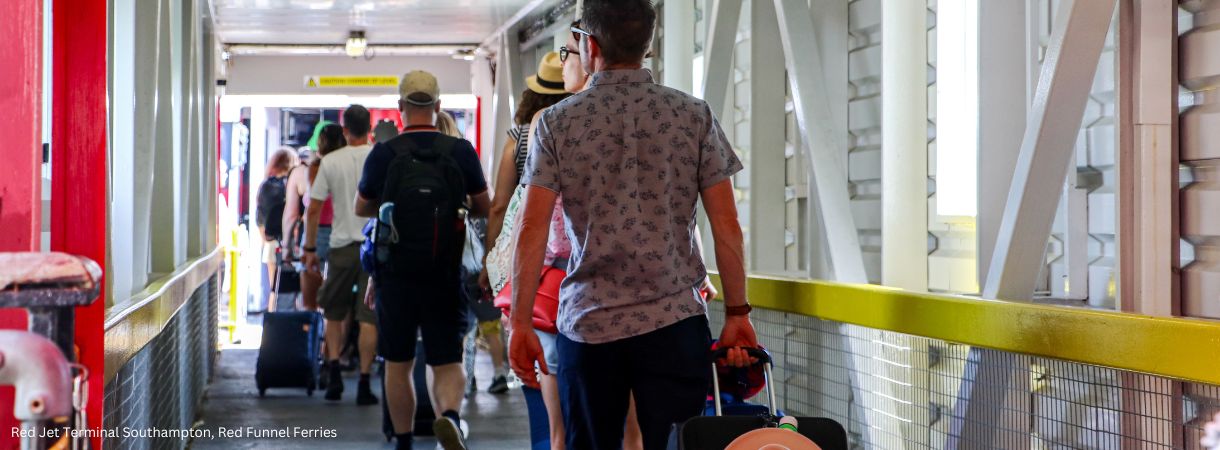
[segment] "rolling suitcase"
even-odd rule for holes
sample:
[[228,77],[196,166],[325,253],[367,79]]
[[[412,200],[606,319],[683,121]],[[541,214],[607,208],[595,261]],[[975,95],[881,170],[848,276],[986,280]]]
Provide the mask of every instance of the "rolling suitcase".
[[322,316],[316,312],[276,312],[264,314],[262,340],[256,365],[256,382],[260,397],[264,396],[268,388],[305,388],[308,395],[312,395],[317,386],[319,371],[318,360],[320,337],[323,329]]
[[[436,418],[427,388],[425,356],[422,340],[417,340],[415,363],[413,370],[414,387],[416,403],[415,422],[413,431],[415,436],[433,436],[433,423]],[[383,423],[382,430],[387,442],[392,441],[395,435],[388,409],[388,400],[385,393],[385,364],[382,364],[379,370],[382,383],[383,400],[381,403],[382,407]]]
[[[740,437],[753,431],[765,428],[775,428],[779,426],[773,385],[771,356],[759,349],[749,349],[750,356],[757,358],[764,368],[768,405],[762,414],[735,416],[724,416],[725,410],[722,406],[718,377],[714,361],[712,366],[715,416],[707,416],[695,417],[676,427],[676,448],[680,450],[723,449],[727,447]],[[848,450],[846,430],[834,420],[826,418],[804,417],[796,417],[798,425],[798,433],[814,443],[822,450]],[[721,349],[713,354],[713,361],[723,357],[725,350]]]

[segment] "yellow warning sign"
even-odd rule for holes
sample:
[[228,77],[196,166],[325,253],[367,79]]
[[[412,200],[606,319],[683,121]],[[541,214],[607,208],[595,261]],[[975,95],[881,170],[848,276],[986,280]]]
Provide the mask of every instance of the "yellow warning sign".
[[305,88],[312,88],[382,87],[397,87],[399,83],[399,76],[367,75],[314,75],[305,77]]

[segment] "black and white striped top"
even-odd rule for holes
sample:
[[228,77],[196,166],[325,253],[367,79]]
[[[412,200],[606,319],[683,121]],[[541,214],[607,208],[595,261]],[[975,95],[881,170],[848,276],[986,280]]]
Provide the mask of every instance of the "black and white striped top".
[[515,165],[519,182],[522,180],[525,165],[528,154],[529,128],[529,124],[515,126],[508,131],[508,135],[516,141],[516,150],[514,154]]

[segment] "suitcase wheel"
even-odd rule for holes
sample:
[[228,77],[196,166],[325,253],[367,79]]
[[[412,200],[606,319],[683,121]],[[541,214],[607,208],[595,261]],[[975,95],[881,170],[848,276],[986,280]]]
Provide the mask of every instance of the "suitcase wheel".
[[265,397],[267,388],[260,388],[258,389],[259,393],[260,398],[261,397]]

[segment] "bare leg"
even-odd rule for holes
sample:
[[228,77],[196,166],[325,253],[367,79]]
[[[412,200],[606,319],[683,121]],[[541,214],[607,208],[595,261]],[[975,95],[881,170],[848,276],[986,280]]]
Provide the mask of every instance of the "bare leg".
[[327,353],[327,359],[333,363],[341,358],[346,336],[346,320],[326,320],[325,338],[325,342]]
[[623,450],[643,450],[643,439],[641,429],[637,418],[636,409],[636,403],[634,399],[634,393],[632,393],[629,404],[628,413],[626,421],[626,427],[624,437]]
[[495,333],[486,333],[484,337],[488,345],[488,349],[491,356],[496,375],[502,370],[507,369],[504,341],[499,327],[497,325]]
[[374,324],[361,322],[360,325],[359,347],[360,369],[360,374],[364,375],[370,373],[372,364],[375,360],[378,341],[377,329]]
[[414,391],[412,371],[414,364],[414,359],[406,362],[386,362],[385,385],[384,397],[387,404],[394,430],[397,435],[413,431],[416,402]]
[[276,263],[265,263],[268,272],[269,288],[269,292],[267,296],[267,302],[264,308],[264,311],[274,311],[276,299],[276,294],[275,290],[276,284]]
[[549,422],[551,450],[565,450],[565,438],[564,419],[561,406],[560,399],[557,376],[553,374],[551,375],[541,375],[539,379],[544,402],[547,412]]
[[465,377],[461,362],[437,366],[430,366],[434,378],[431,387],[431,397],[437,417],[440,417],[444,411],[460,411],[465,385]]

